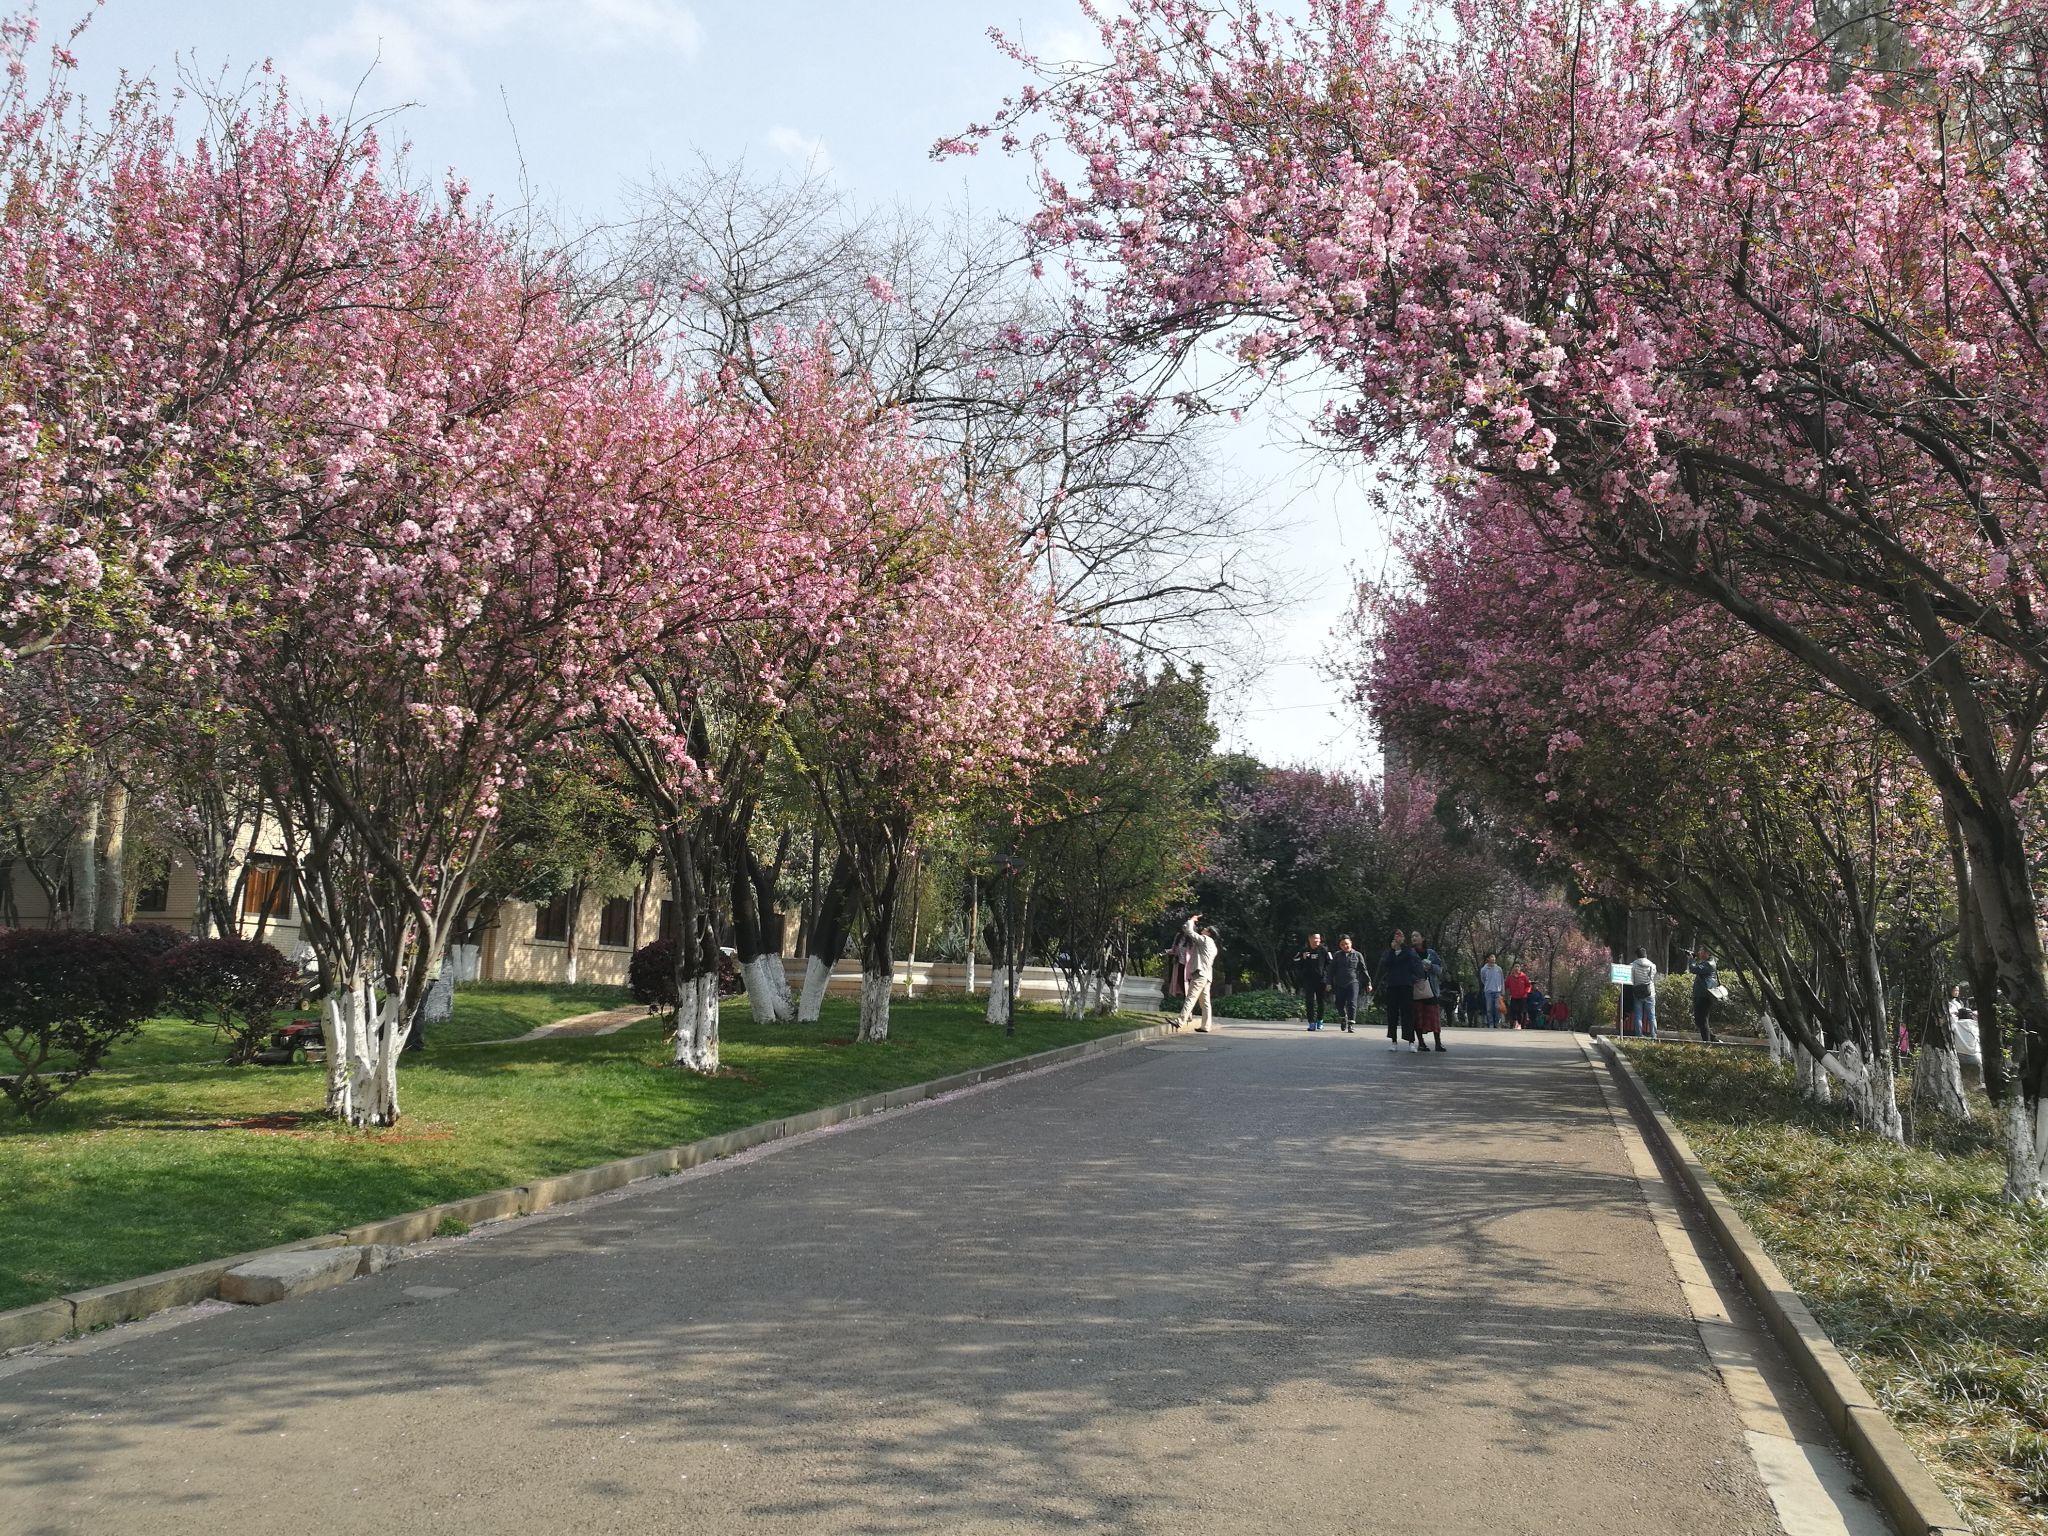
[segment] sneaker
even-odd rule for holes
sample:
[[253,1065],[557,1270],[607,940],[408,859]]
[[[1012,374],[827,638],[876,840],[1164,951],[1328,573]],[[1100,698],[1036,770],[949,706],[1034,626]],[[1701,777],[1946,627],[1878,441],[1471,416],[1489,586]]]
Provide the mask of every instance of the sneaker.
[[1388,1043],[1389,1052],[1399,1050],[1399,1042],[1395,1040],[1390,1039]]
[[1410,1046],[1410,1050],[1415,1053],[1421,1053],[1424,1048],[1418,1040]]

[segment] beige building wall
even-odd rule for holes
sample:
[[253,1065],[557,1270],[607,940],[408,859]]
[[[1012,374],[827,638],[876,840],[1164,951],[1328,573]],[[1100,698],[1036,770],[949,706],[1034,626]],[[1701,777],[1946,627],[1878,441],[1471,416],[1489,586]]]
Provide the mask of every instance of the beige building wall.
[[[192,932],[198,904],[198,877],[196,868],[183,858],[175,858],[169,870],[164,904],[160,910],[150,910],[134,905],[130,920],[137,923],[166,925],[182,933]],[[273,914],[265,924],[255,912],[240,913],[240,931],[244,937],[264,937],[288,955],[299,944],[300,932],[296,904],[287,914]],[[49,905],[40,887],[26,870],[17,865],[11,872],[14,908],[23,927],[47,926],[51,920]],[[131,886],[128,894],[132,905],[142,893]]]
[[[564,983],[568,980],[572,946],[567,942],[536,937],[538,910],[531,902],[504,902],[492,927],[486,931],[481,944],[479,979],[490,981]],[[656,938],[660,926],[660,886],[628,894],[629,918],[624,944],[605,944],[602,938],[602,919],[608,897],[586,893],[574,915],[576,975],[577,983],[625,986],[632,951]]]

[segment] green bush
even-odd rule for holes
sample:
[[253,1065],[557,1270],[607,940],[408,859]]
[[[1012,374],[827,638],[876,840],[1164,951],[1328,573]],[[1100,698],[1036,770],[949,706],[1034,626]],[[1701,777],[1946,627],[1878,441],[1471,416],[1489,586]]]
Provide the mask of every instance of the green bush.
[[0,1078],[0,1086],[24,1120],[34,1120],[53,1100],[99,1067],[111,1047],[132,1035],[155,1010],[162,992],[149,956],[121,937],[74,930],[0,930],[0,1048],[0,1068],[13,1068]]
[[304,1003],[307,988],[298,968],[276,947],[260,940],[223,938],[185,941],[155,962],[166,1006],[176,1015],[212,1029],[229,1048],[228,1063],[235,1066],[254,1063],[282,1016]]
[[1297,994],[1277,989],[1266,989],[1217,997],[1213,1003],[1213,1012],[1222,1017],[1252,1020],[1280,1020],[1306,1017],[1303,999]]

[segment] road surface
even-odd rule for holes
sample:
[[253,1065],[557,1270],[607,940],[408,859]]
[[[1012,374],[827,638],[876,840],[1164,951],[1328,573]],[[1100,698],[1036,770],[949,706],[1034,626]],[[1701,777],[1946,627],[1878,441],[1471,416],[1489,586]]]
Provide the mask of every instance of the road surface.
[[1592,1071],[1569,1036],[1451,1032],[1446,1056],[1389,1053],[1376,1035],[1242,1027],[1119,1053],[815,1138],[738,1166],[464,1240],[322,1296],[113,1335],[100,1348],[0,1375],[0,1532],[248,1536],[281,1532],[924,1533],[1638,1533],[1731,1536],[1780,1530],[1727,1393],[1706,1357]]

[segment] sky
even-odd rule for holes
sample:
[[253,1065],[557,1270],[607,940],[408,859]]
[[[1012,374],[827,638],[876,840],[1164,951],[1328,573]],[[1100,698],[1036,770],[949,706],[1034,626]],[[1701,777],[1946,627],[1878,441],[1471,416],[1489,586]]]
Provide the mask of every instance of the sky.
[[[1076,0],[291,0],[105,0],[79,48],[83,89],[102,99],[120,69],[172,83],[182,72],[234,80],[270,60],[300,92],[333,110],[405,108],[395,124],[419,172],[453,169],[479,194],[517,204],[524,188],[573,224],[616,218],[650,174],[704,157],[719,166],[740,160],[765,173],[816,167],[859,202],[933,209],[962,204],[995,217],[1028,209],[1027,166],[995,154],[933,163],[931,143],[985,117],[1022,78],[987,36],[993,26],[1054,57],[1079,57],[1092,50]],[[1369,755],[1362,725],[1318,666],[1347,607],[1353,568],[1377,573],[1386,556],[1355,479],[1286,446],[1299,428],[1262,413],[1248,418],[1223,445],[1233,474],[1263,488],[1267,518],[1284,524],[1269,553],[1297,598],[1262,627],[1256,668],[1218,689],[1216,712],[1226,745],[1283,764],[1358,765]],[[41,0],[51,28],[86,10],[85,0]]]

